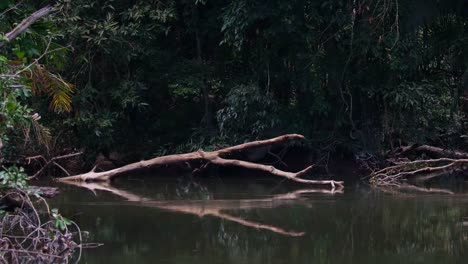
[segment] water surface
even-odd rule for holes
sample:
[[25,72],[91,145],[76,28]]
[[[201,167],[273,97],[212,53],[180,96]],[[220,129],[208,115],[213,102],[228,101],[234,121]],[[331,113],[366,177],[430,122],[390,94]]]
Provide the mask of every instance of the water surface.
[[62,194],[52,201],[53,206],[60,208],[64,215],[70,216],[85,230],[90,232],[89,241],[105,243],[101,248],[84,250],[81,263],[241,263],[465,263],[468,256],[468,228],[462,224],[468,220],[468,197],[462,194],[450,195],[439,193],[401,194],[384,192],[357,185],[346,188],[343,193],[326,190],[310,189],[303,185],[293,185],[273,179],[227,179],[213,178],[193,181],[189,178],[156,178],[137,180],[130,179],[117,181],[111,185],[87,185],[86,188],[61,185]]

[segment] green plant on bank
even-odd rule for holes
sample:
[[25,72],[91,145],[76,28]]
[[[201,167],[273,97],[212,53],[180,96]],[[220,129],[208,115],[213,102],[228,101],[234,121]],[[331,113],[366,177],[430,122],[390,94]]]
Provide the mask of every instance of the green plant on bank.
[[27,103],[31,96],[31,91],[27,88],[21,86],[16,88],[17,83],[10,80],[0,80],[0,94],[4,95],[0,99],[0,139],[2,143],[2,148],[0,148],[0,158],[2,151],[8,150],[11,152],[16,152],[12,148],[21,143],[13,141],[16,137],[12,136],[20,131],[22,132],[22,142],[30,142],[31,139],[35,139],[41,145],[46,146],[49,144],[51,137],[50,131],[39,122],[41,118]]
[[[63,80],[57,71],[64,66],[64,47],[54,42],[54,24],[49,20],[39,21],[11,42],[2,36],[14,28],[18,21],[36,11],[35,3],[28,1],[7,1],[0,2],[0,40],[2,44],[0,48],[0,208],[0,234],[0,263],[17,263],[30,262],[51,263],[55,262],[66,263],[72,259],[76,249],[81,249],[81,232],[76,224],[59,214],[57,209],[49,210],[49,206],[43,196],[41,189],[28,187],[26,170],[16,164],[22,156],[48,153],[51,140],[51,131],[40,123],[41,117],[37,112],[46,113],[51,112],[55,115],[64,115],[72,110],[72,96],[74,92],[74,86]],[[72,224],[78,233],[68,230]],[[44,211],[38,209],[43,204]]]
[[[40,196],[44,194],[40,190],[28,188],[27,175],[22,167],[13,166],[3,168],[0,172],[0,199],[1,203],[0,216],[1,223],[0,227],[2,235],[0,239],[2,245],[0,248],[0,260],[4,261],[8,263],[16,259],[31,260],[36,260],[47,258],[48,254],[36,253],[43,252],[45,248],[53,254],[60,253],[60,257],[55,256],[51,258],[46,262],[53,262],[59,259],[67,261],[72,256],[74,251],[78,244],[73,241],[76,237],[67,228],[73,224],[71,220],[64,217],[55,209],[48,211],[48,203]],[[11,207],[8,203],[9,199],[17,200],[19,206],[11,212],[2,209]],[[45,204],[46,209],[46,213],[37,214],[36,202],[41,202]],[[18,243],[17,240],[4,239],[12,236],[21,237],[25,238],[22,243]],[[44,223],[40,221],[44,214],[51,219]],[[38,243],[31,243],[29,239],[40,242]],[[12,252],[8,248],[15,248]]]
[[[25,190],[28,188],[27,177],[28,177],[23,168],[14,165],[7,168],[3,166],[3,171],[0,171],[0,192],[4,191],[15,190]],[[58,213],[58,209],[54,208],[55,209],[51,209],[51,216],[53,219],[55,227],[65,231],[66,227],[71,225],[72,221]],[[27,192],[28,195],[32,195],[39,198],[42,193],[34,189],[28,189]]]
[[[60,45],[55,41],[57,37],[55,23],[46,17],[32,25],[22,34],[10,42],[2,37],[2,42],[7,42],[0,50],[0,95],[0,160],[15,163],[21,155],[33,155],[42,154],[49,151],[52,131],[40,122],[41,118],[38,112],[55,115],[63,115],[72,110],[72,96],[75,91],[74,86],[63,79],[57,72],[65,66],[68,49]],[[4,34],[13,29],[16,23],[36,10],[34,3],[26,2],[15,3],[14,1],[6,1],[1,5],[2,18],[0,22],[0,32]]]
[[26,179],[27,181],[27,175],[22,167],[11,166],[7,168],[3,167],[4,170],[0,172],[1,189],[9,189],[14,188],[23,189],[27,188],[28,185]]
[[73,222],[69,219],[64,217],[60,214],[58,213],[58,209],[55,208],[51,210],[51,216],[53,217],[54,221],[54,226],[55,228],[59,228],[60,230],[65,231],[67,227],[68,226],[72,225]]

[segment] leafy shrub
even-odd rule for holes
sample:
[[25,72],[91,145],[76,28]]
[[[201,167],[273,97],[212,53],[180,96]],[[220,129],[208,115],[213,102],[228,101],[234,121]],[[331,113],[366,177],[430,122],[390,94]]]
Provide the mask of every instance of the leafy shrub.
[[3,167],[4,171],[0,171],[0,177],[1,185],[0,185],[2,189],[7,189],[14,188],[23,189],[27,187],[28,185],[26,179],[27,179],[27,175],[22,167],[21,167],[12,166],[7,168]]
[[231,89],[225,100],[225,106],[217,112],[217,119],[221,135],[232,135],[237,140],[241,140],[245,138],[257,138],[264,137],[268,132],[277,128],[280,124],[280,120],[278,116],[279,106],[277,102],[268,94],[263,94],[257,85],[250,84],[248,85],[239,85]]

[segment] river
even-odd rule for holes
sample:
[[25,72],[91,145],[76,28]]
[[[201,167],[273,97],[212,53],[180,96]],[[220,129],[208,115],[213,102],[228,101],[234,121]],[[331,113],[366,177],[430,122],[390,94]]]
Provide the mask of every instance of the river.
[[460,191],[453,195],[442,193],[406,193],[377,190],[358,183],[346,187],[343,192],[324,189],[312,189],[304,185],[296,185],[270,178],[247,179],[223,178],[216,177],[204,179],[164,177],[145,178],[132,177],[107,185],[89,185],[82,187],[60,185],[62,192],[58,197],[51,200],[52,207],[57,207],[89,233],[88,242],[99,242],[105,245],[94,249],[84,249],[80,263],[186,263],[194,264],[221,263],[362,263],[464,263],[468,257],[468,198]]

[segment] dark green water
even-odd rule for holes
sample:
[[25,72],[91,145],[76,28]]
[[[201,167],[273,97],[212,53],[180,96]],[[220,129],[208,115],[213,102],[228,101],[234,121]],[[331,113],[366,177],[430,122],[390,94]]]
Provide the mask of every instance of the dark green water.
[[86,186],[95,189],[95,193],[79,187],[63,186],[62,194],[52,201],[53,206],[60,208],[64,215],[71,216],[85,230],[90,232],[89,242],[105,243],[101,248],[84,250],[81,263],[249,263],[458,263],[466,263],[468,256],[468,227],[463,227],[463,219],[468,216],[468,196],[439,194],[391,194],[361,186],[347,187],[343,193],[321,193],[302,185],[290,185],[269,179],[252,181],[248,179],[239,180],[214,178],[195,183],[190,180],[156,178],[141,180],[123,180],[108,186]]

